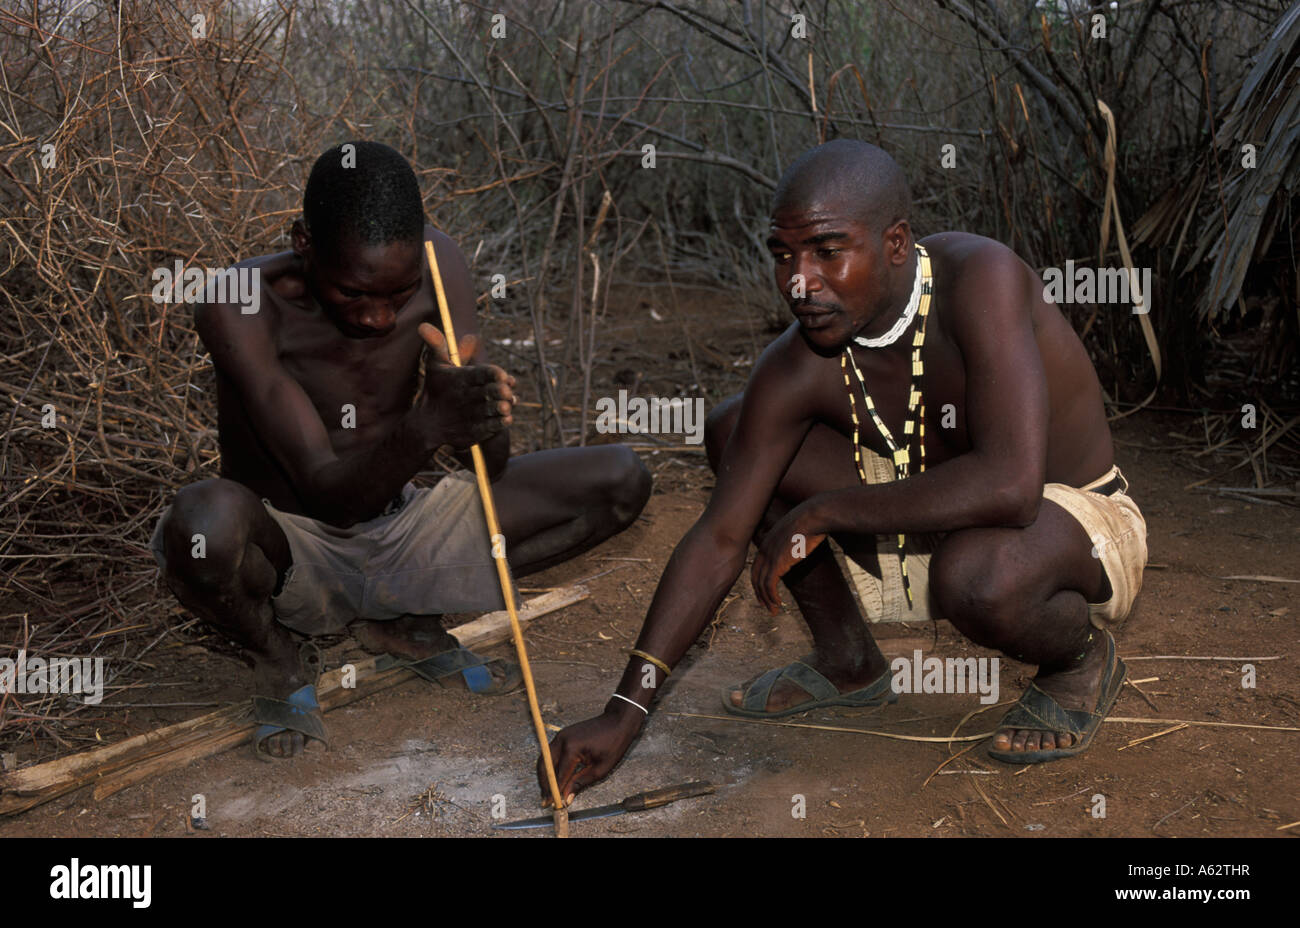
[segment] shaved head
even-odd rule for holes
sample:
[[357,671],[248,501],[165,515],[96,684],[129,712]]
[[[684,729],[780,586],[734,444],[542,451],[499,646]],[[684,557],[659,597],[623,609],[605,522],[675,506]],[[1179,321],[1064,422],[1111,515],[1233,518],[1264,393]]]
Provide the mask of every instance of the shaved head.
[[901,220],[910,218],[910,192],[902,170],[890,155],[877,146],[859,140],[837,139],[814,148],[800,155],[782,175],[775,192],[772,205],[773,214],[783,209],[799,209],[819,205],[834,205],[844,216],[861,222],[874,231],[880,231]]
[[805,342],[817,353],[841,351],[856,336],[876,337],[888,331],[907,305],[918,265],[909,219],[910,195],[903,172],[895,161],[879,147],[857,140],[836,140],[806,151],[785,171],[774,194],[767,244],[773,260],[774,281],[790,306]]

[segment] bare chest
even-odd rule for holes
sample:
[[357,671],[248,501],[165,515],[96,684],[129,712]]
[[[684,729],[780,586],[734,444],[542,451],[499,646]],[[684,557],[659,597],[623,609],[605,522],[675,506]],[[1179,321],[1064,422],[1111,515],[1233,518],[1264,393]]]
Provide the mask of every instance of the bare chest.
[[353,339],[342,335],[327,319],[284,319],[277,333],[278,358],[285,370],[303,389],[325,425],[337,452],[374,437],[391,426],[392,421],[410,408],[417,384],[421,342],[414,318],[382,339]]
[[922,351],[921,374],[914,375],[910,352],[886,352],[868,349],[855,349],[851,362],[845,354],[834,360],[821,393],[821,419],[839,432],[882,455],[889,457],[894,447],[909,447],[914,458],[918,453],[920,437],[924,433],[926,464],[936,464],[970,450],[970,443],[965,420],[965,374],[959,350],[949,341],[939,337],[929,337]]

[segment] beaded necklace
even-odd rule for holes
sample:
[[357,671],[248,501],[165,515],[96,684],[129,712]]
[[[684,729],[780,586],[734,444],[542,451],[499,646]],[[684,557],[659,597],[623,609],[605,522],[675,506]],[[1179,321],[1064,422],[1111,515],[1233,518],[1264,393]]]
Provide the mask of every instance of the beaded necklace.
[[[853,447],[856,466],[862,485],[869,483],[861,452],[860,437],[860,421],[857,413],[855,392],[848,373],[851,368],[861,390],[866,408],[875,426],[890,450],[897,480],[906,479],[910,470],[909,442],[915,433],[918,444],[918,473],[925,471],[925,408],[922,394],[923,370],[922,354],[932,290],[931,268],[928,253],[920,244],[915,244],[918,255],[917,284],[903,318],[908,318],[914,313],[921,318],[913,337],[911,378],[907,412],[904,421],[903,445],[899,445],[880,416],[868,391],[862,374],[852,354],[851,345],[846,346],[841,357],[841,366],[850,402],[850,413],[854,431]],[[898,533],[897,546],[903,585],[910,608],[914,602],[906,567],[905,534]]]

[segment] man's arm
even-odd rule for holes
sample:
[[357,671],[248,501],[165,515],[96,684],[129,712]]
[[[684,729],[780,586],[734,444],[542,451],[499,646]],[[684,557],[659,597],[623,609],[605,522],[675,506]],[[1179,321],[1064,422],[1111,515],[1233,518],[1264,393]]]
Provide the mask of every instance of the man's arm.
[[[238,390],[254,431],[284,471],[309,516],[343,527],[375,516],[443,443],[459,448],[490,439],[510,423],[510,378],[499,368],[476,366],[456,370],[447,363],[445,349],[429,358],[424,394],[382,440],[342,458],[335,454],[326,428],[307,394],[279,361],[268,313],[244,315],[236,305],[202,305],[196,308],[196,329],[216,365]],[[467,327],[473,330],[471,298]]]
[[[449,308],[458,340],[474,334],[479,341],[479,348],[475,355],[476,364],[491,364],[479,334],[477,322],[476,303],[469,266],[462,251],[452,239],[432,226],[426,225],[425,238],[434,243]],[[503,429],[481,445],[490,480],[496,480],[504,471],[510,451],[509,429]],[[456,458],[468,471],[473,469],[472,456],[467,448],[453,452]],[[441,321],[434,294],[434,322],[441,330]]]
[[[678,662],[709,622],[744,567],[749,542],[776,489],[813,423],[806,405],[811,370],[798,370],[792,359],[804,348],[792,329],[763,353],[747,386],[739,418],[719,464],[716,486],[704,513],[677,545],[661,577],[636,646],[671,666]],[[635,706],[648,707],[665,678],[661,670],[639,657],[632,657],[616,690],[621,698],[610,698],[602,715],[564,730],[552,743],[552,754],[562,795],[567,796],[603,778],[621,758],[647,714]],[[539,779],[545,792],[545,776],[539,765]]]
[[1025,526],[1035,521],[1041,502],[1046,463],[1049,402],[1047,383],[1029,312],[1034,294],[1023,265],[1011,252],[1001,251],[985,260],[969,261],[962,277],[954,283],[951,297],[966,309],[953,315],[950,325],[964,360],[966,375],[966,411],[971,450],[903,481],[823,492],[795,508],[772,529],[754,562],[753,583],[760,600],[772,610],[779,608],[778,580],[796,563],[790,553],[792,534],[799,533],[810,539],[836,532],[875,534],[946,532],[970,527]]

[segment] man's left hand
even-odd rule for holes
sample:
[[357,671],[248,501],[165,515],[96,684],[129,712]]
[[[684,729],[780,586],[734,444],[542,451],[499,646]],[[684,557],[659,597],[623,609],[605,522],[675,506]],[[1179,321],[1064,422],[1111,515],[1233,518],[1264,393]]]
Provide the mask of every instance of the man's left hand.
[[813,552],[825,540],[825,533],[816,531],[810,521],[806,502],[785,515],[765,536],[752,565],[751,580],[757,598],[774,615],[778,613],[781,603],[778,588],[779,580],[798,563]]

